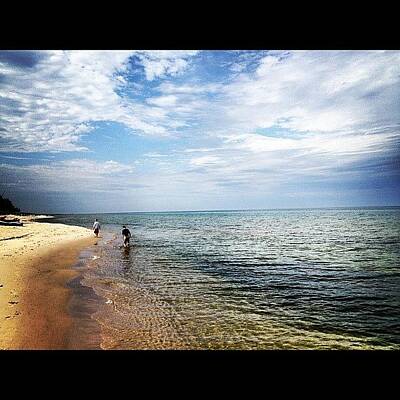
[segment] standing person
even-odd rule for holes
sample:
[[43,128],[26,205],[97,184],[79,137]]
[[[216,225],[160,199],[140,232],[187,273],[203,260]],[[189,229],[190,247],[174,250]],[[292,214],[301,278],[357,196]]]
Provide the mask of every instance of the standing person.
[[100,230],[100,224],[96,218],[95,221],[93,225],[93,229],[94,233],[96,236],[97,238]]
[[122,232],[121,232],[123,236],[124,246],[124,247],[128,247],[129,245],[129,241],[131,237],[131,234],[128,228],[125,227],[127,226],[123,226]]

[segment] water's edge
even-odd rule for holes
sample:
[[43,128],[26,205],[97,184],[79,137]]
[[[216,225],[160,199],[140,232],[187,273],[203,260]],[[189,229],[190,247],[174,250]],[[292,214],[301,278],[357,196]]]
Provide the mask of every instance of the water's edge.
[[68,311],[73,321],[69,336],[69,349],[100,350],[103,339],[102,334],[101,326],[93,317],[104,300],[101,296],[97,295],[93,288],[84,284],[84,275],[86,270],[91,267],[91,262],[93,259],[94,250],[92,246],[85,249],[80,252],[78,262],[73,265],[72,269],[78,272],[79,275],[67,282],[67,286],[72,292],[68,306]]

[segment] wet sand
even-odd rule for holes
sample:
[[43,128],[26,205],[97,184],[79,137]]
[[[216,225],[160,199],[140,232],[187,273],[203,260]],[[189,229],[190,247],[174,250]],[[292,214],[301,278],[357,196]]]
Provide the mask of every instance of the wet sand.
[[77,260],[80,252],[97,241],[90,229],[60,224],[52,224],[32,221],[28,218],[22,218],[25,226],[19,227],[12,227],[0,226],[0,349],[57,349],[80,348],[76,338],[73,334],[75,323],[69,312],[69,304],[73,290],[66,284],[72,279],[79,275],[78,271],[71,268]]

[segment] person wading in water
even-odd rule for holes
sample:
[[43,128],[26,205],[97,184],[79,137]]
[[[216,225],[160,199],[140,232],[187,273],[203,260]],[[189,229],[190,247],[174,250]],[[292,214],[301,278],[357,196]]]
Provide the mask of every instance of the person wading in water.
[[100,230],[100,224],[96,218],[95,221],[93,225],[93,229],[94,233],[96,236],[97,238]]
[[125,227],[127,226],[123,226],[122,232],[121,232],[123,236],[124,247],[128,247],[129,245],[129,241],[131,237],[131,234],[128,228]]

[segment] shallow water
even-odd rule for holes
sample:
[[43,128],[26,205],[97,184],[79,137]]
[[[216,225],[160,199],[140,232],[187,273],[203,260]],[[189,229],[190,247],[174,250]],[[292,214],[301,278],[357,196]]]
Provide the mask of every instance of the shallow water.
[[[100,242],[93,249],[90,265],[85,271],[82,283],[92,288],[103,300],[93,316],[100,324],[103,336],[102,348],[279,349],[383,349],[400,348],[400,208],[361,209],[322,209],[208,212],[106,214],[88,215],[58,215],[54,221],[91,227],[94,218],[98,218],[102,226]],[[133,234],[130,249],[121,248],[121,224],[128,225]]]

